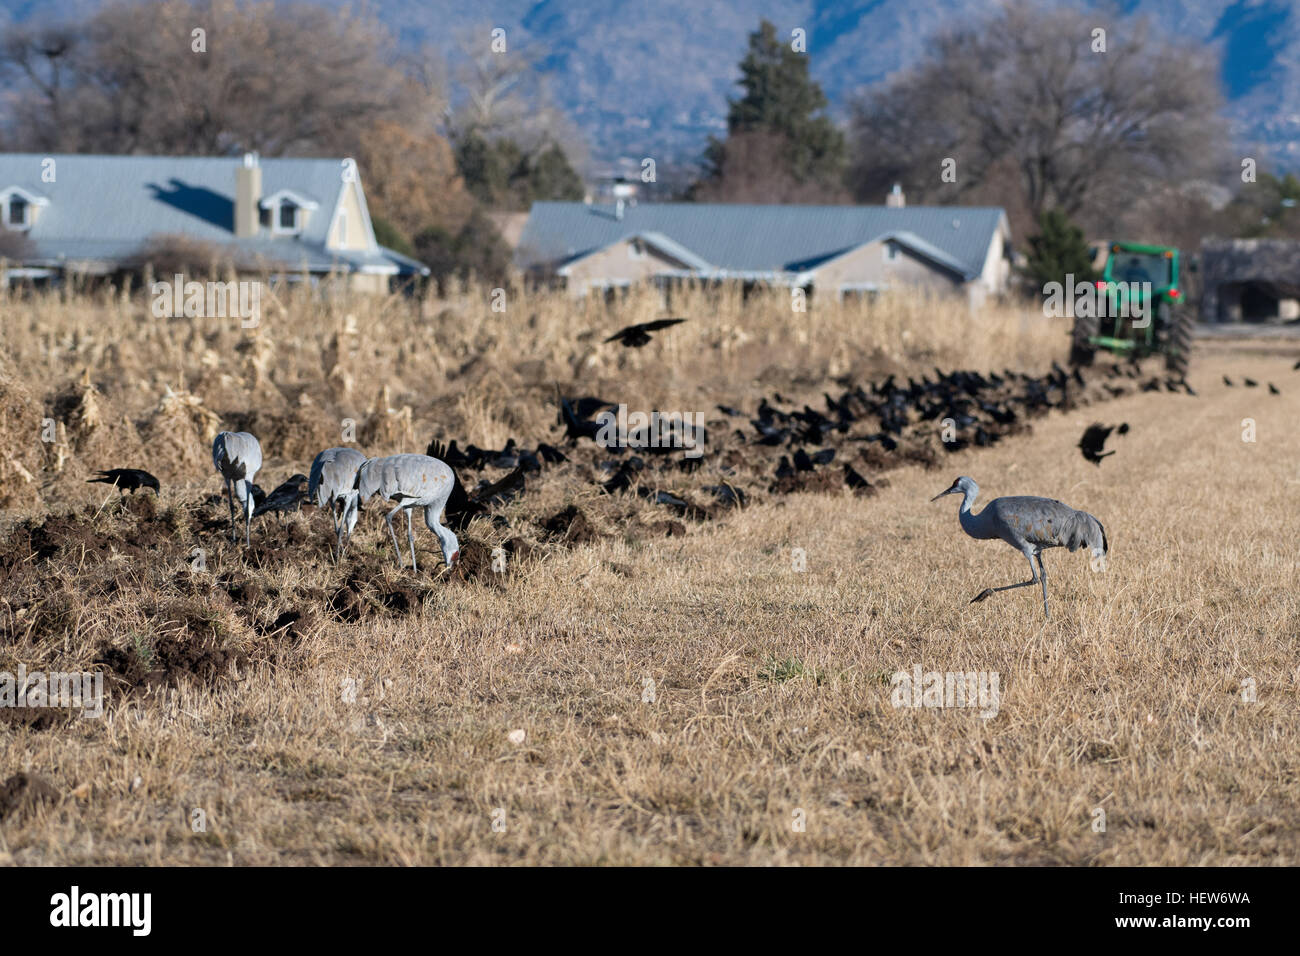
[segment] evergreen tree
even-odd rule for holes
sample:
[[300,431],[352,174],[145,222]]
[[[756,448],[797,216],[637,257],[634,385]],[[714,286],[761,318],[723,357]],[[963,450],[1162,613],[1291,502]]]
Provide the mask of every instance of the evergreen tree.
[[372,214],[371,220],[377,243],[403,255],[414,256],[414,249],[409,239],[388,220],[380,216]]
[[1044,211],[1038,218],[1039,232],[1028,239],[1029,251],[1024,274],[1030,282],[1040,289],[1051,282],[1065,283],[1067,274],[1073,276],[1075,285],[1093,281],[1097,278],[1082,230],[1073,223],[1065,212],[1059,208]]
[[[740,64],[744,94],[739,100],[729,100],[728,137],[757,132],[776,133],[783,139],[785,172],[798,183],[817,181],[827,185],[838,185],[843,177],[847,156],[843,134],[825,113],[827,100],[819,85],[810,78],[807,57],[779,38],[773,23],[763,19],[758,30],[750,35],[748,52]],[[711,138],[704,157],[712,179],[722,176],[727,143]]]
[[512,139],[504,138],[490,141],[473,132],[460,141],[456,151],[458,168],[469,192],[488,210],[527,210],[535,200],[581,200],[585,193],[584,184],[562,149],[557,144],[550,144],[533,156],[528,156]]
[[552,144],[538,154],[530,165],[528,204],[534,201],[579,201],[583,199],[586,191],[581,178],[570,163],[566,154],[558,145]]

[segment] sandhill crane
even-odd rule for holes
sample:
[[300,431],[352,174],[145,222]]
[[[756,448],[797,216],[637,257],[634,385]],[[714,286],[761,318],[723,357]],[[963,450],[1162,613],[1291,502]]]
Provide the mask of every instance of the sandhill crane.
[[1094,557],[1104,557],[1109,549],[1104,527],[1093,515],[1074,509],[1057,500],[1034,496],[1013,496],[994,499],[977,515],[971,510],[980,489],[973,479],[963,476],[956,479],[950,488],[930,500],[934,501],[949,494],[963,494],[959,517],[962,530],[975,539],[1001,538],[1025,555],[1031,566],[1031,581],[985,589],[969,603],[981,602],[996,592],[1033,585],[1041,579],[1045,617],[1049,617],[1046,574],[1041,553],[1044,549],[1061,546],[1073,552],[1081,547],[1089,547]]
[[438,538],[446,565],[451,566],[459,557],[459,544],[454,532],[440,524],[438,520],[456,482],[452,469],[444,462],[426,455],[401,454],[366,460],[358,470],[355,486],[357,493],[349,505],[351,516],[361,504],[377,494],[398,504],[385,516],[400,567],[403,563],[392,519],[400,511],[406,511],[413,570],[417,570],[411,511],[418,507],[424,509],[426,525]]
[[223,431],[216,436],[213,445],[213,464],[225,481],[232,523],[232,542],[237,542],[234,498],[238,497],[244,508],[246,523],[246,546],[251,546],[251,519],[255,504],[252,498],[253,478],[261,467],[263,458],[260,445],[254,436],[245,432],[231,432]]
[[320,452],[313,461],[310,471],[308,491],[309,499],[323,510],[328,507],[332,517],[336,536],[337,554],[341,559],[346,538],[350,537],[357,521],[357,510],[350,505],[357,495],[356,486],[357,472],[366,459],[365,455],[355,449],[347,447],[335,447]]

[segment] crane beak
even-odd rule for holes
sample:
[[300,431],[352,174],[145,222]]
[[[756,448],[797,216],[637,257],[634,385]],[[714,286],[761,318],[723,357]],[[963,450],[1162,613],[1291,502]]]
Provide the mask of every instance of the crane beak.
[[958,493],[959,489],[954,485],[943,492],[942,492],[931,499],[931,503],[939,499],[950,494]]

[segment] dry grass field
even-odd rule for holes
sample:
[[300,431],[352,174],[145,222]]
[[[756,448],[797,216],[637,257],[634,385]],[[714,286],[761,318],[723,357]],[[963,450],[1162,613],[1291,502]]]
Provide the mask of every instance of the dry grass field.
[[[252,552],[231,547],[205,437],[216,424],[248,426],[261,436],[274,482],[305,466],[351,417],[367,452],[422,451],[430,434],[496,448],[507,438],[556,441],[555,390],[662,408],[753,407],[774,390],[811,403],[838,382],[952,367],[1041,369],[1064,352],[1063,330],[1007,310],[974,318],[929,304],[889,302],[795,315],[780,300],[674,302],[691,321],[637,353],[598,343],[617,326],[663,314],[648,296],[607,311],[547,298],[495,316],[468,294],[460,305],[288,301],[251,332],[210,320],[148,321],[139,300],[0,301],[0,452],[7,509],[0,555],[0,668],[106,670],[109,702],[101,720],[16,708],[0,724],[0,864],[1294,864],[1300,861],[1300,727],[1296,542],[1300,537],[1300,377],[1290,372],[1300,347],[1207,344],[1188,379],[1200,396],[1141,391],[1036,417],[1027,435],[890,469],[875,491],[772,494],[753,479],[750,502],[662,536],[663,509],[634,495],[604,495],[575,462],[462,535],[485,550],[517,535],[532,547],[503,571],[440,568],[433,537],[420,528],[421,572],[397,569],[379,516],[366,512],[351,556],[338,566],[328,557],[329,519],[312,509],[255,527]],[[928,501],[961,473],[979,481],[984,502],[1000,494],[1046,494],[1098,515],[1111,538],[1109,566],[1094,574],[1084,553],[1047,552],[1053,619],[1045,621],[1036,589],[967,604],[983,587],[1023,580],[1024,560],[1002,542],[973,541],[959,531],[956,498]],[[973,708],[893,707],[890,675],[921,670],[996,672],[1001,690],[994,716]],[[163,496],[134,501],[83,480],[94,468],[141,464],[164,478]],[[1083,460],[1075,444],[1091,421],[1131,424],[1099,468]],[[583,542],[547,537],[540,519],[576,503],[592,524]],[[35,438],[45,417],[57,421],[57,442]],[[206,550],[205,570],[190,568],[194,547]]]

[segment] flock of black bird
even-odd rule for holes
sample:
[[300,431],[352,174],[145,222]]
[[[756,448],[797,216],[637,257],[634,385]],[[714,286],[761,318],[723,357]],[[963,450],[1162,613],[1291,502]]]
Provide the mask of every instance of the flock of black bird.
[[[935,447],[954,453],[970,446],[985,447],[1029,428],[1026,419],[1141,390],[1198,395],[1183,378],[1145,377],[1136,363],[1114,364],[1102,370],[1065,369],[1055,362],[1041,377],[1005,369],[1000,373],[957,370],[907,378],[905,385],[896,374],[866,386],[843,384],[838,396],[823,392],[824,407],[791,401],[778,394],[763,398],[752,415],[730,405],[715,406],[721,417],[687,435],[679,419],[665,420],[655,435],[629,432],[620,444],[602,444],[603,414],[618,408],[616,403],[596,396],[557,396],[559,437],[556,444],[542,442],[530,449],[510,438],[500,450],[433,440],[425,453],[446,462],[458,476],[446,508],[446,521],[456,531],[522,493],[527,477],[566,463],[611,495],[633,493],[686,517],[707,517],[717,509],[744,505],[749,498],[743,484],[759,484],[776,493],[810,487],[829,489],[841,484],[861,494],[874,488],[862,471],[878,472],[908,461],[934,462]],[[254,516],[296,512],[306,500],[307,476],[296,474],[268,494],[254,484]],[[1104,448],[1112,433],[1128,434],[1128,423],[1110,426],[1097,422],[1088,427],[1078,445],[1084,458],[1095,465],[1116,452]],[[687,321],[671,317],[621,328],[603,341],[637,349],[650,342],[652,333]],[[159,480],[139,468],[102,471],[89,481],[112,484],[123,492],[149,488],[159,493]],[[682,488],[684,477],[704,467],[715,477],[696,490],[709,498],[700,505]],[[482,477],[471,492],[460,483],[459,473],[499,469],[509,473],[495,482]],[[1246,387],[1257,387],[1255,379],[1243,378]]]

